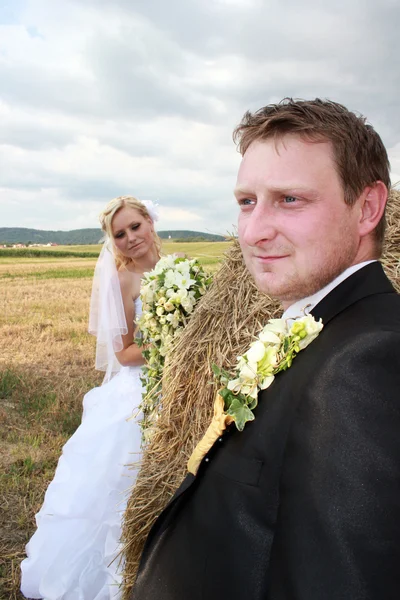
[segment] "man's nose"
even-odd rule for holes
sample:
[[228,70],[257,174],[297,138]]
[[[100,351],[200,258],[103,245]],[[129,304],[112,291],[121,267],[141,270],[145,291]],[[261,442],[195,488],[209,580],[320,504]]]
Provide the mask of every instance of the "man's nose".
[[274,209],[266,207],[261,205],[257,205],[250,214],[243,221],[243,227],[238,227],[242,232],[241,238],[248,246],[255,246],[264,241],[271,241],[277,236],[277,221]]

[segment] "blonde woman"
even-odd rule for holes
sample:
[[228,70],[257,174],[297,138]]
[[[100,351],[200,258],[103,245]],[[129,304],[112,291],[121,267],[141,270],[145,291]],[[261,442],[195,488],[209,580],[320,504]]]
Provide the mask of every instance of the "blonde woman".
[[112,200],[101,213],[100,220],[105,236],[105,242],[96,266],[92,292],[89,331],[97,337],[96,368],[106,372],[102,386],[91,390],[84,398],[82,423],[64,447],[54,477],[47,490],[42,508],[36,516],[37,530],[26,547],[27,557],[21,564],[22,576],[21,590],[26,598],[42,598],[46,600],[107,600],[120,597],[119,584],[121,579],[116,558],[119,550],[120,525],[127,498],[125,492],[134,482],[137,473],[125,466],[140,459],[141,430],[136,418],[127,420],[136,413],[141,400],[141,366],[144,362],[141,349],[135,342],[135,320],[141,313],[139,294],[142,274],[153,268],[159,259],[161,242],[154,230],[154,221],[158,218],[152,202],[141,202],[132,197],[124,196]]

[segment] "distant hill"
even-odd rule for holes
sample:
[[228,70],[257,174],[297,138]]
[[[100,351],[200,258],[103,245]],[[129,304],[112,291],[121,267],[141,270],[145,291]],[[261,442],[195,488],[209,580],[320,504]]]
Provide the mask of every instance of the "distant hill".
[[[42,244],[55,243],[61,245],[80,245],[97,244],[103,236],[103,232],[99,229],[90,228],[67,231],[49,231],[24,228],[0,228],[0,244],[15,244],[19,243],[24,244]],[[198,241],[202,240],[211,241],[225,241],[223,236],[200,232],[184,230],[174,230],[172,231],[159,231],[158,234],[163,239],[184,239],[188,241]]]
[[102,237],[102,233],[100,229],[83,229],[68,231],[49,231],[24,228],[0,228],[0,243],[5,244],[5,243],[14,244],[19,243],[26,244],[30,243],[35,244],[42,244],[55,243],[60,245],[97,244]]
[[172,230],[170,231],[159,231],[157,232],[161,239],[167,239],[169,238],[174,239],[178,239],[194,241],[198,241],[202,240],[209,241],[218,241],[220,242],[225,241],[226,238],[220,235],[194,231],[186,230]]

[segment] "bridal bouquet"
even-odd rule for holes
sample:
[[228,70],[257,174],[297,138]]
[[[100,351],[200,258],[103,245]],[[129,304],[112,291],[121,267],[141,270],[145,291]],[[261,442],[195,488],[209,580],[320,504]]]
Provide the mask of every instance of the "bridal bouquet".
[[155,268],[144,275],[140,295],[142,302],[143,313],[138,322],[141,337],[138,341],[139,345],[144,346],[143,354],[146,360],[143,370],[142,381],[144,389],[141,407],[143,414],[143,419],[141,423],[144,441],[148,441],[151,428],[157,418],[161,399],[161,379],[166,356],[177,336],[187,323],[198,301],[206,291],[211,282],[211,278],[203,269],[196,259],[191,260],[170,255],[160,259]]

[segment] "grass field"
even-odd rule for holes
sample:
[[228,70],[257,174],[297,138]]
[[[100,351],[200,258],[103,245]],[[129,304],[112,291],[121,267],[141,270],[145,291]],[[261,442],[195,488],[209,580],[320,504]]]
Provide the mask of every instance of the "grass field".
[[[95,339],[87,333],[87,324],[92,277],[96,259],[62,255],[66,251],[99,252],[100,246],[60,247],[58,257],[44,249],[39,256],[29,257],[19,254],[5,256],[0,252],[0,393],[0,500],[2,508],[0,519],[0,600],[14,600],[23,598],[19,591],[19,565],[24,555],[24,547],[35,529],[34,516],[41,506],[45,489],[52,478],[62,447],[80,423],[83,396],[90,389],[101,382],[102,375],[94,370]],[[162,247],[165,253],[184,252],[191,257],[197,257],[207,270],[215,272],[229,244],[208,242],[184,244],[169,242]]]

